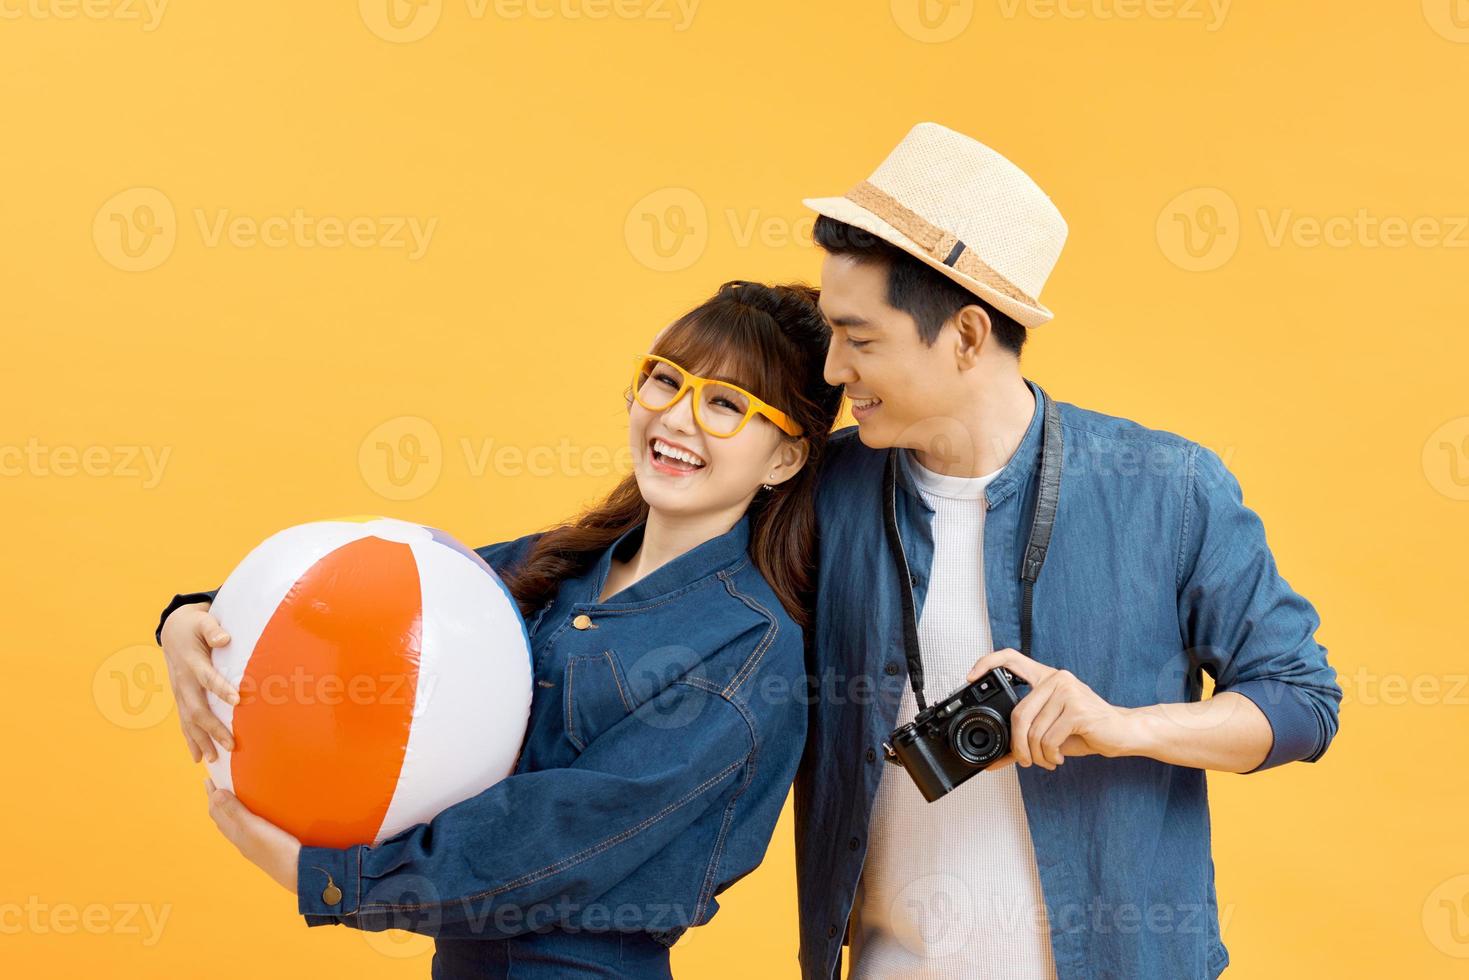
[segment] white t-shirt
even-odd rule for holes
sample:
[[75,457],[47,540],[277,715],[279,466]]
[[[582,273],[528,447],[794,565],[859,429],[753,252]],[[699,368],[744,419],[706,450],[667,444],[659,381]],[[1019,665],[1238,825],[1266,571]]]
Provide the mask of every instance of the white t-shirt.
[[[851,980],[940,980],[989,978],[1051,980],[1055,975],[1047,913],[1015,766],[976,775],[939,800],[928,804],[903,768],[885,764],[871,815],[868,849],[851,917]],[[983,561],[984,489],[1001,471],[975,478],[953,477],[929,471],[910,453],[908,458],[924,499],[933,507],[934,564],[918,627],[925,677],[925,695],[932,704],[963,685],[975,661],[993,650],[985,594]],[[908,687],[899,710],[898,724],[910,722],[916,713],[916,698]]]

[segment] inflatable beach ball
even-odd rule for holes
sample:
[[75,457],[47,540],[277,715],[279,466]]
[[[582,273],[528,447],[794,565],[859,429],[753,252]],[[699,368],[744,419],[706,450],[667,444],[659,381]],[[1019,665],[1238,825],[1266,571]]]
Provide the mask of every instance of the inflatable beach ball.
[[276,533],[248,554],[220,588],[211,610],[232,640],[213,654],[216,667],[240,692],[235,707],[209,694],[210,707],[230,726],[236,747],[208,765],[215,784],[233,791],[246,806],[310,845],[333,847],[377,843],[479,793],[514,771],[528,722],[532,685],[529,640],[517,607],[500,578],[478,555],[441,531],[383,517],[356,517],[305,524]]

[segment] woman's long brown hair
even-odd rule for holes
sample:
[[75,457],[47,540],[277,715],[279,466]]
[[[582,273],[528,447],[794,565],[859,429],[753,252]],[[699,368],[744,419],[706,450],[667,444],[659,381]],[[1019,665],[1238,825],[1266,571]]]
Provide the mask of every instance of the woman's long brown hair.
[[[787,413],[803,430],[801,438],[809,444],[808,461],[796,475],[769,491],[759,490],[748,508],[751,519],[750,556],[792,618],[803,627],[810,626],[816,542],[815,489],[817,468],[841,402],[841,389],[827,384],[822,375],[830,333],[817,306],[819,290],[803,283],[768,285],[737,280],[723,284],[715,295],[678,319],[659,338],[652,353],[667,357],[699,375],[723,374],[763,400]],[[505,583],[527,617],[553,598],[563,580],[584,573],[620,535],[647,519],[649,510],[633,474],[629,474],[606,498],[570,522],[545,532],[522,561],[506,572]]]

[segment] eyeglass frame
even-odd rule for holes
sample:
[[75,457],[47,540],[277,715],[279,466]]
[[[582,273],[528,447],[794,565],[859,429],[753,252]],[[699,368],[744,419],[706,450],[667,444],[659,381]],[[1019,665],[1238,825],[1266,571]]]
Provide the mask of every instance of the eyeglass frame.
[[[637,403],[650,411],[657,412],[665,411],[676,405],[688,390],[694,391],[691,411],[697,425],[705,432],[718,438],[730,438],[738,434],[756,414],[763,415],[779,429],[792,437],[800,437],[804,430],[788,415],[743,388],[728,381],[705,378],[695,374],[668,358],[652,354],[638,354],[635,359],[632,394]],[[704,385],[716,385],[733,390],[748,400],[744,417],[732,431],[725,433],[714,432],[702,421],[700,407]],[[650,360],[665,364],[677,370],[683,379],[682,385],[662,408],[653,408],[640,397],[642,367]]]

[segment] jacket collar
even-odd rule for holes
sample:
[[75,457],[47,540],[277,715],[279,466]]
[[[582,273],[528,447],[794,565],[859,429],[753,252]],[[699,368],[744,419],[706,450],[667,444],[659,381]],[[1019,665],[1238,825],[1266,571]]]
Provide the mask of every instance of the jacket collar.
[[[985,489],[987,507],[992,508],[1020,488],[1038,464],[1040,454],[1046,396],[1040,386],[1028,379],[1023,379],[1035,397],[1034,410],[1021,441],[1001,472]],[[907,492],[913,495],[927,511],[933,511],[918,491],[912,468],[911,451],[899,450],[898,484]]]
[[579,605],[614,609],[666,597],[747,557],[751,531],[749,515],[747,511],[729,531],[703,542],[640,579],[610,598],[617,601],[597,602],[606,583],[613,559],[626,560],[636,553],[641,544],[646,527],[645,520],[625,532],[602,553],[594,567],[580,577],[574,594],[580,597]]

